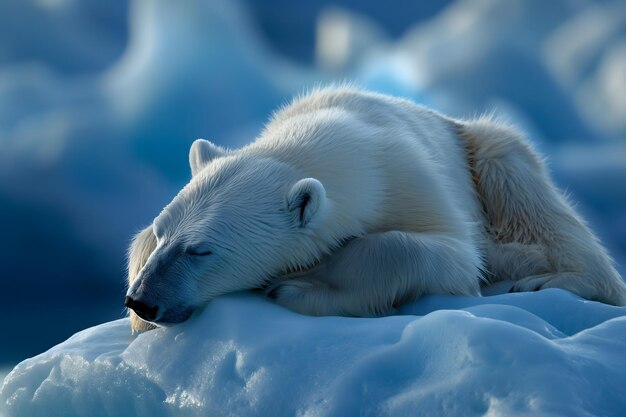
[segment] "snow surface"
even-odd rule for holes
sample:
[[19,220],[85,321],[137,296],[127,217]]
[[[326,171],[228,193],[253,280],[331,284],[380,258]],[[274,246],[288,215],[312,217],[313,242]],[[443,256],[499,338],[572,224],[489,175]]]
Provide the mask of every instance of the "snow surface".
[[229,416],[431,416],[438,415],[491,416],[552,415],[575,416],[621,416],[626,408],[626,309],[583,300],[563,290],[550,289],[534,293],[507,294],[485,297],[428,296],[403,308],[400,315],[381,318],[308,317],[293,313],[256,294],[240,293],[218,298],[184,324],[132,336],[127,318],[84,330],[45,353],[20,363],[6,378],[0,394],[1,405],[9,416]]

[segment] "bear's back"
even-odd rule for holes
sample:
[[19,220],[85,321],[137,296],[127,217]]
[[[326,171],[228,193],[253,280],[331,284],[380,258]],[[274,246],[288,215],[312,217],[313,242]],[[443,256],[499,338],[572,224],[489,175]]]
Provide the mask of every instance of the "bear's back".
[[353,89],[349,87],[320,89],[298,99],[275,114],[259,139],[249,147],[249,151],[276,158],[296,166],[309,176],[316,178],[326,185],[329,196],[344,201],[346,206],[355,211],[370,210],[365,217],[373,228],[389,228],[423,230],[430,228],[445,227],[449,219],[437,219],[442,224],[433,224],[432,212],[449,213],[465,206],[465,211],[453,217],[469,223],[477,220],[479,210],[463,146],[456,134],[456,124],[438,113],[407,100]]

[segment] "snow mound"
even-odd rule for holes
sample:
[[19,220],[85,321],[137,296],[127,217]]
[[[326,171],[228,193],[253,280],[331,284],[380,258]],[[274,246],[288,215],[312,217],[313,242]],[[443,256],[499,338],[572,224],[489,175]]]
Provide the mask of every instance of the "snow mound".
[[82,331],[43,354],[22,362],[6,378],[0,394],[0,406],[8,416],[195,416],[218,415],[249,416],[317,416],[548,415],[623,415],[626,404],[623,388],[626,381],[626,310],[581,299],[565,291],[553,289],[532,293],[507,294],[485,297],[428,296],[403,308],[400,315],[382,318],[306,317],[281,308],[258,294],[240,293],[219,298],[184,324],[132,336],[127,318]]

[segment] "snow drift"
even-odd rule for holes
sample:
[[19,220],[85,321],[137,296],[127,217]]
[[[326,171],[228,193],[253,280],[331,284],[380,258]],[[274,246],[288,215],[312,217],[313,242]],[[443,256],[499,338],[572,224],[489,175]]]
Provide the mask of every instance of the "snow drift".
[[546,290],[535,293],[508,294],[485,297],[428,296],[403,308],[400,315],[381,318],[309,317],[293,313],[256,294],[243,293],[217,298],[205,310],[181,325],[132,336],[127,318],[82,331],[47,352],[19,364],[6,378],[0,394],[1,406],[9,416],[195,416],[218,415],[247,416],[304,416],[563,415],[623,415],[626,404],[623,388],[626,381],[626,309],[586,301],[562,290]]

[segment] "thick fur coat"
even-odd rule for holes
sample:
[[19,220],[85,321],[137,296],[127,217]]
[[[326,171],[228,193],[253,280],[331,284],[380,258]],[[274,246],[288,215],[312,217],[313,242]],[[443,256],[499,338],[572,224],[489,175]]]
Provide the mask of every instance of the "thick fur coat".
[[388,314],[399,304],[429,294],[480,295],[481,284],[510,279],[516,291],[530,291],[553,287],[566,289],[585,298],[617,305],[626,305],[626,287],[604,248],[551,180],[542,160],[518,130],[487,118],[465,121],[452,119],[403,99],[344,88],[323,89],[301,97],[276,114],[256,141],[241,149],[227,151],[201,139],[193,143],[190,153],[192,179],[154,221],[136,237],[129,251],[129,285],[125,304],[145,320],[131,314],[135,330],[150,328],[149,322],[165,325],[185,320],[194,309],[227,292],[261,287],[278,303],[303,314],[369,316]]

